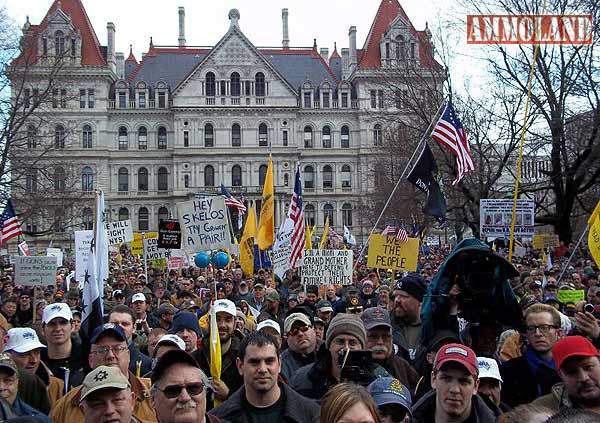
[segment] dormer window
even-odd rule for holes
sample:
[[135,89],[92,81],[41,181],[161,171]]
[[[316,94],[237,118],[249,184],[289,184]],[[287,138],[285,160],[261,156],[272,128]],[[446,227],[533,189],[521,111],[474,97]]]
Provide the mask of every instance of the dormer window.
[[71,46],[70,51],[71,57],[75,57],[76,55],[76,40],[77,39],[73,38],[71,40]]
[[127,100],[126,91],[122,91],[118,92],[118,107],[121,109],[125,109],[126,107]]
[[234,71],[231,75],[230,80],[230,90],[231,96],[235,97],[239,97],[241,93],[240,82],[240,77],[239,73],[235,72]]
[[165,91],[161,91],[163,90],[159,91],[158,92],[158,107],[161,108],[165,108],[166,106],[166,95]]
[[312,95],[310,91],[305,91],[304,94],[304,108],[311,108],[311,97]]
[[255,95],[259,97],[264,97],[266,92],[265,87],[265,77],[263,73],[262,72],[258,72],[255,76]]
[[414,59],[415,57],[415,43],[411,43],[410,47],[410,51],[411,59]]
[[55,32],[55,52],[56,56],[62,56],[65,52],[65,38],[63,32],[59,30]]
[[206,89],[205,87],[206,92],[206,96],[214,97],[216,93],[215,84],[215,74],[212,72],[208,72],[206,75],[205,81]]
[[396,58],[399,59],[405,59],[405,41],[403,36],[401,35],[400,35],[396,37]]

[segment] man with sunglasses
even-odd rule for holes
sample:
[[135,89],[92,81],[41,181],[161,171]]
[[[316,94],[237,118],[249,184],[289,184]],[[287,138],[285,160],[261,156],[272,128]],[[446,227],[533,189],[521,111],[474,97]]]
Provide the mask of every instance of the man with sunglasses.
[[290,314],[285,320],[284,327],[288,348],[281,353],[281,375],[288,381],[299,368],[314,362],[316,353],[316,334],[309,317],[303,313],[298,312]]
[[[156,422],[156,416],[149,399],[149,380],[136,377],[129,369],[130,354],[127,343],[127,338],[121,326],[113,323],[107,323],[94,329],[90,340],[91,348],[88,358],[89,366],[93,369],[103,366],[118,368],[122,374],[126,376],[136,397],[133,409],[133,415],[140,420],[152,422]],[[51,420],[56,423],[80,423],[83,419],[83,415],[79,405],[81,401],[82,387],[80,386],[71,390],[55,404],[51,413]]]

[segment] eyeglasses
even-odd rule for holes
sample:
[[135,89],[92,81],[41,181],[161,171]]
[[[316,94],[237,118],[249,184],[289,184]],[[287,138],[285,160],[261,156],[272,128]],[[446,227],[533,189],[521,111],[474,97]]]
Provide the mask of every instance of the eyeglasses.
[[303,326],[301,326],[290,329],[290,330],[288,333],[289,336],[296,336],[300,332],[306,333],[310,328],[309,326],[305,325]]
[[173,399],[179,397],[184,389],[187,391],[190,396],[194,396],[198,395],[202,393],[204,389],[204,385],[201,381],[196,383],[182,384],[173,385],[169,385],[161,389],[162,388],[157,387],[157,389],[164,393],[166,398]]
[[91,352],[91,353],[105,356],[105,354],[106,356],[110,350],[113,354],[118,355],[119,355],[126,350],[129,348],[125,345],[114,345],[116,346],[111,346],[99,347],[92,351]]
[[558,327],[559,326],[551,325],[540,325],[536,326],[528,326],[525,331],[529,334],[535,334],[539,328],[540,333],[544,334],[548,334],[552,329],[557,329]]

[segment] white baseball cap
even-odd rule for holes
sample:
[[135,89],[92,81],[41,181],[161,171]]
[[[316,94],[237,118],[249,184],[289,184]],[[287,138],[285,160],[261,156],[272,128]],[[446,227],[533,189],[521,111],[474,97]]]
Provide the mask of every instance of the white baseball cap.
[[281,329],[279,323],[269,319],[268,319],[261,322],[257,325],[256,330],[259,331],[263,328],[268,327],[270,327],[276,330],[279,335],[281,335]]
[[487,378],[495,379],[503,383],[503,381],[500,375],[499,367],[495,359],[484,357],[477,357],[478,368],[479,372],[478,379]]
[[46,346],[40,342],[36,332],[32,328],[24,327],[10,329],[7,333],[8,339],[4,348],[3,352],[14,351],[18,353],[24,353],[41,348],[46,348]]
[[166,334],[161,337],[157,343],[155,348],[155,352],[158,347],[158,346],[168,344],[176,346],[181,350],[185,351],[186,345],[184,341],[178,335],[172,334]]
[[132,304],[136,302],[137,301],[142,301],[146,302],[146,296],[142,293],[137,293],[132,296],[131,302]]
[[45,307],[43,312],[42,319],[42,323],[47,324],[55,318],[61,318],[71,321],[73,317],[71,310],[68,304],[64,303],[53,303]]
[[221,312],[225,312],[235,317],[237,316],[236,306],[235,305],[231,300],[225,299],[215,300],[214,306],[215,310],[215,313]]

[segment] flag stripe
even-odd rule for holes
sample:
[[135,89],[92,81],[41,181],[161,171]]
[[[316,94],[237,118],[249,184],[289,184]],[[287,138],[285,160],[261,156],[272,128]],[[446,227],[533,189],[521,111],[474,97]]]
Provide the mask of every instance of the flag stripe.
[[294,226],[291,237],[290,269],[295,269],[299,260],[302,256],[306,244],[305,231],[304,211],[303,207],[302,190],[302,184],[300,171],[300,167],[298,164],[296,171],[294,189],[292,196],[290,207],[290,218],[294,222]]
[[0,218],[0,245],[2,245],[6,242],[13,238],[23,234],[21,224],[14,210],[11,200],[9,199],[6,203],[4,212]]

